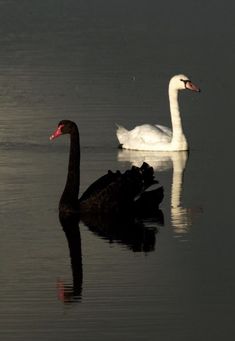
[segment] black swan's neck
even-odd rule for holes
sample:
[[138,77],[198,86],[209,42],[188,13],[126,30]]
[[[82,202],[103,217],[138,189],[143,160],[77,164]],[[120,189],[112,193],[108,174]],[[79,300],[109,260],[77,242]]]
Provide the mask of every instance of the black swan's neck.
[[79,134],[78,127],[74,126],[70,134],[70,151],[69,158],[68,171],[66,183],[60,202],[60,206],[63,204],[69,204],[73,206],[78,203],[78,198],[80,183],[80,147]]

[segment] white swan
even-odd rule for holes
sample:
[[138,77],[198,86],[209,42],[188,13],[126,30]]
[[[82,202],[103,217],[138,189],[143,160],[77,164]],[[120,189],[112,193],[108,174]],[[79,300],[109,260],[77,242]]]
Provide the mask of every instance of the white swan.
[[162,151],[181,151],[188,150],[188,144],[185,136],[183,132],[178,100],[178,91],[181,90],[188,89],[193,91],[200,92],[200,89],[189,80],[189,78],[182,74],[172,77],[169,83],[169,97],[171,117],[172,126],[172,130],[164,126],[146,124],[136,127],[132,130],[128,131],[123,127],[118,125],[118,128],[116,134],[122,149]]

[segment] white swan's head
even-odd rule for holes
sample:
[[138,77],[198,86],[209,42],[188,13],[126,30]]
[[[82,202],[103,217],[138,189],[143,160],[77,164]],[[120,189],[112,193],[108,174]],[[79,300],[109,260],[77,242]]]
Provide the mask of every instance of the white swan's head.
[[169,88],[177,90],[183,90],[187,89],[193,91],[199,92],[201,91],[199,87],[192,83],[192,82],[189,77],[186,76],[182,74],[180,74],[172,77],[169,84]]

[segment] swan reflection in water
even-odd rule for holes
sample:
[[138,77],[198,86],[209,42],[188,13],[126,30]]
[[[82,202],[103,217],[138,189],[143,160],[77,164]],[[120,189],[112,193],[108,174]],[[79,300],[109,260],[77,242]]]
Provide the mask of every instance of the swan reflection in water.
[[172,152],[134,151],[132,150],[119,150],[118,153],[118,161],[132,162],[130,163],[137,166],[144,161],[150,164],[156,172],[166,171],[172,169],[171,197],[171,213],[170,211],[171,219],[171,223],[173,228],[175,232],[181,234],[186,233],[192,224],[192,220],[193,214],[195,210],[190,208],[186,208],[182,206],[181,200],[183,187],[183,177],[187,162],[188,158],[188,151]]
[[[105,215],[101,216],[93,215],[88,216],[80,221],[93,233],[111,243],[115,243],[125,245],[130,250],[134,252],[143,252],[147,253],[152,251],[155,249],[156,235],[158,231],[158,227],[164,224],[164,217],[162,211],[156,207],[156,211],[151,216],[143,218],[130,215],[120,216],[109,216]],[[59,219],[66,237],[68,244],[71,263],[72,275],[73,279],[72,284],[65,284],[63,280],[57,281],[58,297],[62,302],[67,303],[79,302],[82,297],[83,273],[81,239],[79,224],[79,219],[78,215],[72,214],[70,216],[59,213]]]
[[69,303],[81,300],[82,291],[83,275],[82,257],[81,242],[80,230],[79,225],[79,220],[76,215],[66,216],[59,215],[59,219],[67,240],[69,249],[71,263],[72,275],[73,280],[72,284],[65,284],[63,280],[58,280],[57,282],[58,298],[65,303]]
[[143,218],[131,215],[120,216],[115,216],[101,215],[92,217],[92,216],[83,217],[82,221],[89,229],[92,232],[96,235],[106,240],[110,243],[115,243],[125,245],[129,249],[134,252],[145,252],[145,253],[153,251],[155,249],[156,235],[158,231],[158,227],[164,225],[164,217],[162,211],[156,207],[154,214],[147,216]]

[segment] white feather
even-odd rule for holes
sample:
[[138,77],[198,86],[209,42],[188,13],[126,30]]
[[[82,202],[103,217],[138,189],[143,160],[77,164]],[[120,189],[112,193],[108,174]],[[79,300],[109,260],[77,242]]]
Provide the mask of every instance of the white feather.
[[[119,125],[116,133],[118,139],[120,143],[124,149],[140,150],[167,151],[173,151],[188,150],[188,144],[185,136],[183,132],[179,108],[178,99],[178,91],[186,89],[186,85],[185,81],[189,82],[187,77],[183,75],[177,75],[172,77],[169,83],[169,95],[170,107],[172,126],[172,131],[170,128],[160,125],[156,125],[144,124],[140,126],[137,126],[133,129],[129,131],[123,127]],[[199,91],[199,89],[190,82],[190,90]]]

